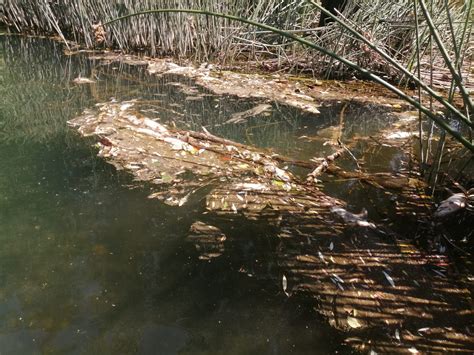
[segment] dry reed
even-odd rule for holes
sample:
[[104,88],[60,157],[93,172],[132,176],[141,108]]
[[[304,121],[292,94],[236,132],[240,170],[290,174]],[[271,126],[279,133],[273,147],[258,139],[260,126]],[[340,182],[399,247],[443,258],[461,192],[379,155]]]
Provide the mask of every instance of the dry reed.
[[[317,29],[319,11],[306,1],[290,0],[184,0],[130,0],[116,1],[88,0],[6,0],[0,6],[0,20],[19,32],[26,32],[56,34],[89,47],[96,46],[93,26],[130,13],[156,8],[177,8],[200,9],[234,15],[302,34],[315,42],[325,45],[336,53],[374,72],[397,76],[380,58],[336,23],[331,24],[325,30]],[[158,15],[134,17],[114,24],[108,28],[104,46],[120,48],[125,51],[143,51],[152,55],[171,55],[179,58],[186,57],[201,61],[224,61],[242,58],[273,61],[272,66],[303,69],[340,75],[348,74],[348,68],[318,53],[306,50],[279,36],[222,18],[181,14],[162,14]],[[345,9],[343,16],[371,41],[391,54],[404,65],[414,70],[416,66],[417,51],[412,0],[382,1],[359,0],[354,2]],[[430,3],[433,20],[443,37],[444,43],[452,43],[451,37],[461,35],[467,5],[462,2],[449,2],[449,10],[454,28],[450,28],[445,9],[446,0],[434,0]],[[426,54],[429,47],[430,32],[425,23],[419,23],[421,52]],[[448,49],[452,54],[455,48],[448,45]]]
[[[90,47],[94,46],[94,36],[93,25],[130,13],[153,8],[186,8],[205,9],[218,12],[238,14],[240,16],[274,24],[286,28],[298,29],[304,19],[300,9],[309,7],[297,5],[297,1],[251,0],[226,0],[222,1],[190,0],[183,1],[171,0],[129,0],[119,1],[83,0],[58,0],[53,2],[40,0],[6,0],[0,13],[0,20],[20,32],[28,31],[36,33],[58,34]],[[252,43],[262,43],[261,36],[239,24],[232,23],[227,20],[209,17],[189,16],[178,14],[168,14],[161,16],[146,16],[135,18],[116,24],[107,31],[106,45],[128,51],[146,51],[153,55],[173,55],[179,57],[193,57],[198,60],[208,60],[222,57],[229,53],[229,46],[237,42],[246,48],[255,47]],[[233,55],[243,49],[233,46]]]

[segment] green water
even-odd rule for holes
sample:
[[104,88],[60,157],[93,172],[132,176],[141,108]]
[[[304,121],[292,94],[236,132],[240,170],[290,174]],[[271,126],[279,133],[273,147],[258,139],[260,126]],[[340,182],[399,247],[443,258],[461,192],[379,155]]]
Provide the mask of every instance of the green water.
[[[308,306],[287,300],[276,282],[278,271],[262,244],[266,243],[265,232],[254,236],[252,230],[232,247],[233,252],[212,262],[199,261],[193,245],[184,241],[190,226],[203,211],[201,206],[192,206],[186,209],[172,208],[146,198],[148,189],[135,185],[126,174],[116,172],[111,166],[96,158],[89,142],[80,138],[66,126],[66,121],[97,102],[111,98],[158,97],[188,118],[200,116],[216,120],[233,106],[240,109],[253,106],[238,99],[208,97],[203,101],[190,101],[183,105],[183,94],[175,84],[177,78],[149,79],[143,68],[123,66],[98,66],[99,88],[95,93],[89,86],[76,86],[70,81],[80,75],[88,77],[96,64],[80,56],[66,57],[61,54],[61,45],[49,41],[16,37],[5,37],[0,39],[0,293],[0,354],[70,353],[163,354],[179,353],[326,353],[341,348],[340,337],[323,324]],[[267,137],[266,147],[274,141],[285,142],[284,138]],[[212,116],[210,108],[223,104],[223,109]],[[281,149],[291,149],[291,144],[282,143]],[[263,257],[266,261],[264,271],[259,262]],[[228,133],[237,139],[240,131]],[[257,278],[251,268],[260,268]],[[248,270],[244,273],[238,271],[245,264]],[[169,113],[165,120],[177,119]]]
[[[339,107],[327,109],[318,117],[274,105],[271,115],[262,121],[252,120],[242,126],[222,125],[233,113],[247,110],[256,104],[252,101],[229,97],[215,97],[187,80],[174,77],[150,78],[143,67],[113,63],[105,65],[79,55],[63,56],[61,45],[47,40],[0,36],[0,354],[176,354],[285,354],[350,352],[342,344],[343,336],[330,328],[305,301],[288,299],[282,291],[280,270],[273,261],[272,232],[259,225],[229,225],[228,229],[240,238],[231,238],[224,255],[210,262],[200,260],[194,246],[185,240],[192,223],[201,218],[204,208],[201,203],[177,209],[147,198],[148,190],[98,158],[90,142],[81,138],[67,126],[66,122],[97,102],[138,98],[150,100],[150,113],[165,122],[195,128],[205,125],[216,134],[265,147],[301,158],[324,155],[330,149],[323,145],[324,141],[308,142],[297,138],[303,135],[310,136],[337,123]],[[364,113],[356,108],[351,112],[356,124],[349,125],[346,134],[368,133],[387,124],[386,119],[374,125],[373,113]],[[369,201],[363,192],[353,188],[353,198],[348,202],[357,208]],[[71,82],[78,76],[97,78],[97,84],[77,86]],[[372,168],[391,171],[391,165],[373,158]],[[347,197],[338,186],[331,190],[336,196]],[[396,164],[401,158],[393,152],[392,161]]]

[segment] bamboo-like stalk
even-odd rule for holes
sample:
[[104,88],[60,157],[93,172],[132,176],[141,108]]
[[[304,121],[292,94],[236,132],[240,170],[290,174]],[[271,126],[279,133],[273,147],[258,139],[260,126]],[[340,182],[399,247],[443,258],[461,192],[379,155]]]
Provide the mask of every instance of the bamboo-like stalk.
[[449,110],[457,117],[458,117],[465,123],[474,128],[474,123],[460,111],[449,102],[439,95],[428,85],[411,73],[411,72],[398,62],[391,56],[381,49],[374,43],[364,37],[361,33],[345,22],[325,9],[323,7],[311,0],[306,0],[310,3],[324,13],[332,18],[336,22],[349,31],[353,35],[367,45],[373,50],[384,58],[388,62],[418,85]]
[[[418,13],[417,9],[416,0],[413,0],[413,4],[415,20],[416,49],[417,57],[417,75],[419,80],[421,81],[421,58],[420,51],[419,30]],[[420,155],[422,166],[426,163],[425,159],[423,141],[423,117],[421,111],[417,111],[419,112],[418,123],[419,140],[420,150]],[[423,103],[422,96],[421,85],[418,85],[418,98],[421,105]]]
[[359,66],[355,63],[332,52],[314,43],[292,33],[289,33],[275,27],[250,20],[231,15],[202,10],[188,9],[154,9],[134,13],[126,15],[104,22],[104,26],[108,26],[116,22],[136,16],[163,13],[185,13],[220,17],[244,23],[266,30],[271,31],[282,36],[293,40],[318,51],[339,61],[359,72],[363,74],[372,80],[379,83],[413,106],[417,108],[459,142],[474,153],[474,145],[457,131],[451,128],[447,122],[440,118],[434,113],[414,99],[406,94],[398,88],[366,69]]
[[474,108],[468,92],[462,82],[461,78],[459,74],[454,67],[452,61],[449,57],[447,50],[441,39],[439,34],[426,7],[424,0],[419,0],[420,6],[424,15],[426,21],[429,27],[435,41],[441,53],[446,65],[450,71],[451,75],[460,91],[463,98],[465,104],[471,112]]

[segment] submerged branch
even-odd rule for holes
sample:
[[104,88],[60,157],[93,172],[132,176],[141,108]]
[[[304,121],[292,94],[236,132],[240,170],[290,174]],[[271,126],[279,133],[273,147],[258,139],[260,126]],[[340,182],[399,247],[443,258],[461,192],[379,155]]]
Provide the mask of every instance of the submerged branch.
[[326,171],[329,167],[329,165],[342,155],[346,150],[345,148],[344,148],[339,149],[339,150],[323,159],[319,166],[315,168],[312,172],[308,174],[306,181],[309,182],[313,182],[311,183],[317,182],[317,177],[318,177]]

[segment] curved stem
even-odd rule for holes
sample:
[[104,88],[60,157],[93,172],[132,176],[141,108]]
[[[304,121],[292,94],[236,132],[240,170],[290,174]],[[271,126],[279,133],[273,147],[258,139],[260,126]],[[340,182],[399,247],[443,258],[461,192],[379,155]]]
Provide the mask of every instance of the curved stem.
[[444,98],[436,93],[432,88],[412,73],[384,51],[379,48],[373,43],[338,17],[334,15],[320,5],[311,0],[306,0],[312,5],[317,8],[322,12],[329,16],[336,22],[353,34],[356,38],[360,40],[381,56],[388,62],[422,88],[454,114],[455,116],[459,118],[470,127],[474,127],[474,123],[469,120],[470,119]]
[[282,36],[293,40],[318,51],[339,61],[363,74],[372,80],[379,83],[413,106],[417,108],[436,123],[454,138],[472,152],[474,152],[474,145],[458,132],[450,127],[448,123],[439,117],[434,113],[414,99],[406,94],[398,88],[394,86],[368,70],[361,67],[355,63],[328,50],[314,43],[296,35],[271,26],[235,16],[203,10],[187,9],[153,9],[134,13],[119,17],[112,20],[108,21],[103,24],[105,26],[112,24],[112,23],[136,16],[160,13],[187,13],[205,15],[224,18],[255,26],[262,29],[271,31]]
[[461,78],[459,74],[454,67],[452,62],[442,41],[438,32],[426,7],[424,0],[420,0],[419,2],[426,21],[441,53],[446,65],[450,71],[453,78],[460,91],[466,105],[469,109],[469,111],[473,111],[474,107],[469,95],[465,87],[462,82]]

